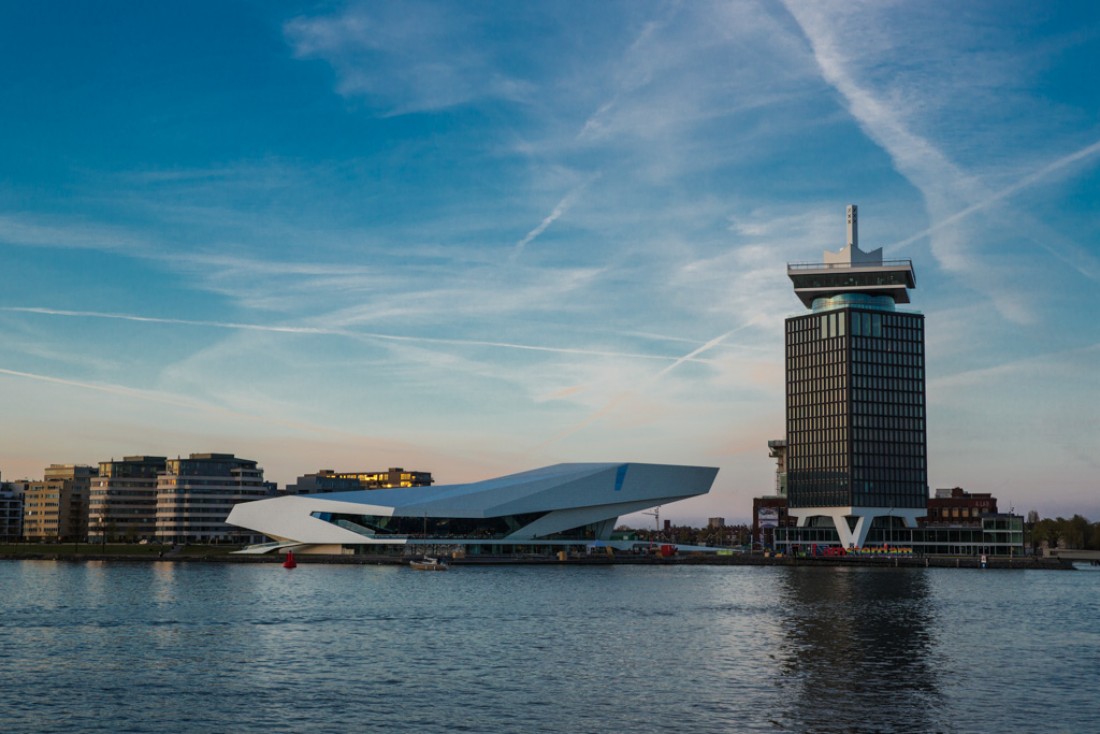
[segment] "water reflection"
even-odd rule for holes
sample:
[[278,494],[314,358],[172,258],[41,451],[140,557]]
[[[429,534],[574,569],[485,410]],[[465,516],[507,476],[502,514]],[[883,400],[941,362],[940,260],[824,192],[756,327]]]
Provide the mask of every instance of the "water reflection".
[[941,696],[933,659],[933,635],[937,621],[925,571],[912,569],[808,568],[791,567],[780,579],[779,597],[787,615],[785,637],[779,655],[780,685],[786,690],[788,705],[777,723],[792,730],[822,732],[934,732],[947,730],[939,713]]

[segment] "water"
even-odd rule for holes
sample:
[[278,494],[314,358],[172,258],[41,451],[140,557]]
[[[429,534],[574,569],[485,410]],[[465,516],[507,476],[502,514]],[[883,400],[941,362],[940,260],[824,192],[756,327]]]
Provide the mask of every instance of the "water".
[[1094,694],[1100,682],[1100,574],[1072,572],[760,567],[462,567],[443,573],[419,573],[398,567],[304,565],[292,571],[269,565],[9,561],[0,563],[0,732],[528,732],[1083,732],[1100,730]]

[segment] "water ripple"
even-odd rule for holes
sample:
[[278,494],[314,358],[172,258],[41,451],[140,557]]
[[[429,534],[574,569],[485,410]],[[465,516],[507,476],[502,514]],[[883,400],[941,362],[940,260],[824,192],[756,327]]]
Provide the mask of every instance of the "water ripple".
[[338,732],[379,729],[424,732],[816,732],[850,734],[925,732],[1088,731],[1100,665],[1094,653],[1100,634],[1093,618],[1100,586],[1085,574],[917,569],[755,567],[458,568],[446,574],[417,574],[398,568],[308,565],[289,573],[275,565],[0,563],[0,670],[0,732]]

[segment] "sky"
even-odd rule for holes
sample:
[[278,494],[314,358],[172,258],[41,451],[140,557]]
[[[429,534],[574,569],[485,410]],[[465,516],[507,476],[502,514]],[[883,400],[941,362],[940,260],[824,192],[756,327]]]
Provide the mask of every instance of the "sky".
[[1002,510],[1100,519],[1100,90],[1100,4],[1092,2],[568,2],[104,2],[0,3],[0,470],[4,479],[40,478],[48,463],[95,463],[124,456],[227,452],[258,461],[280,486],[317,469],[431,471],[440,484],[472,481],[566,461],[643,461],[720,467],[711,494],[661,508],[661,519],[700,525],[709,517],[750,518],[752,497],[775,491],[767,440],[784,437],[783,319],[804,312],[786,275],[786,263],[814,261],[845,244],[845,205],[859,204],[861,246],[913,261],[917,282],[910,306],[926,316],[929,484],[995,494]]

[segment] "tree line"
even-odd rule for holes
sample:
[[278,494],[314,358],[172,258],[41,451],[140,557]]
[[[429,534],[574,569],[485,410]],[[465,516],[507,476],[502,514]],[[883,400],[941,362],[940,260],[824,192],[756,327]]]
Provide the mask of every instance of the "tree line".
[[1052,548],[1062,547],[1068,549],[1100,550],[1100,522],[1091,522],[1079,513],[1068,519],[1060,517],[1040,519],[1037,512],[1033,510],[1028,513],[1026,524],[1029,533],[1031,545],[1035,548],[1039,548],[1045,543]]

